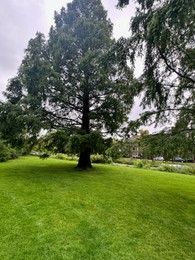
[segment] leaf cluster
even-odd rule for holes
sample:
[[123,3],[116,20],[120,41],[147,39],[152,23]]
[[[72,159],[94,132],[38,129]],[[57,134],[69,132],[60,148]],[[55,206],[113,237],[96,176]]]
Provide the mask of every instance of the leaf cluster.
[[106,150],[110,147],[112,143],[112,139],[110,138],[105,139],[100,132],[94,131],[96,132],[92,132],[89,134],[82,135],[80,134],[73,135],[70,139],[70,144],[71,152],[74,153],[78,154],[80,151],[84,151],[87,147],[88,148],[90,149],[92,154],[98,154],[96,153],[103,154],[104,154]]

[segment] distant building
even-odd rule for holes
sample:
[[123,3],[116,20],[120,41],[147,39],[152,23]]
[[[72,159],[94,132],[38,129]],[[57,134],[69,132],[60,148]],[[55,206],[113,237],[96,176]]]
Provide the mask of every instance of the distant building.
[[133,144],[131,150],[131,157],[136,159],[139,158],[140,158],[140,156],[138,144],[136,141],[140,136],[136,135],[134,137],[133,135],[130,139],[130,141],[133,141]]

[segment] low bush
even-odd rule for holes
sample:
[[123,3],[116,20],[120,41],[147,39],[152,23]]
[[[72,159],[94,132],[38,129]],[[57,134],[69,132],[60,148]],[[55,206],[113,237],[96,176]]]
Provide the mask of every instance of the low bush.
[[11,159],[15,159],[18,158],[18,154],[16,150],[12,148],[8,145],[8,146],[1,141],[0,144],[0,162],[4,162]]
[[119,159],[115,159],[114,162],[121,164],[133,165],[134,164],[132,159],[130,158],[117,158]]
[[51,156],[47,153],[42,153],[44,154],[39,155],[39,158],[44,159],[46,159],[50,157]]
[[144,162],[141,160],[135,160],[134,163],[134,167],[137,168],[143,168],[144,166]]
[[195,175],[195,165],[194,167],[190,167],[186,166],[181,169],[181,173],[186,174],[190,174]]
[[57,153],[59,154],[52,155],[52,158],[63,160],[66,160],[66,158],[65,154]]
[[179,169],[168,164],[161,164],[158,168],[158,170],[168,172],[178,172],[179,170]]
[[[91,157],[91,162],[94,163],[112,163],[112,159],[110,158],[105,157],[104,155],[96,154],[92,154]],[[51,157],[56,159],[65,160],[69,160],[71,161],[78,160],[78,157],[75,155],[70,155],[58,153],[59,154],[52,155]]]
[[106,157],[104,155],[100,154],[92,154],[91,157],[91,162],[94,163],[112,163],[112,161],[113,163],[112,158]]
[[193,174],[194,176],[195,172],[195,167],[188,166],[178,165],[160,164],[162,165],[158,168],[158,170],[163,171],[177,173],[189,174]]
[[163,162],[157,161],[150,161],[150,166],[153,167],[159,167],[162,163]]
[[164,163],[157,161],[144,160],[136,159],[138,160],[133,160],[129,158],[120,158],[113,161],[116,163],[123,164],[132,165],[136,168],[151,169],[159,170],[164,172],[181,173],[186,174],[190,174],[195,175],[195,165],[193,164],[186,165],[174,164]]
[[56,154],[51,156],[51,157],[55,159],[66,160],[75,161],[73,160],[78,160],[78,157],[75,155],[70,155],[59,153]]
[[146,169],[150,169],[151,168],[151,164],[149,163],[145,163],[147,164],[144,164],[143,168]]

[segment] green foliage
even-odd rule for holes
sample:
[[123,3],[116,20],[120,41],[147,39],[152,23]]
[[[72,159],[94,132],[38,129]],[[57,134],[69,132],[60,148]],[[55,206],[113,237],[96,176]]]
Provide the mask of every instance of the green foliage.
[[129,140],[123,140],[119,141],[120,140],[113,142],[113,145],[109,148],[106,150],[105,154],[109,157],[110,157],[115,160],[116,159],[123,157],[131,157],[131,144]]
[[42,152],[57,153],[63,153],[67,152],[67,150],[66,148],[68,144],[69,140],[69,135],[64,131],[55,131],[48,133],[40,138],[39,139],[37,144],[36,147],[37,150]]
[[41,130],[41,126],[42,124],[39,119],[33,111],[27,113],[27,109],[25,105],[24,106],[20,106],[17,104],[13,104],[10,102],[6,102],[8,103],[0,103],[0,122],[1,120],[0,128],[0,132],[3,139],[8,141],[9,144],[13,147],[15,147],[20,149],[22,148],[26,150],[26,151],[30,151],[33,146],[36,142],[37,138],[37,133]]
[[54,154],[58,157],[62,156],[63,158],[61,159],[65,159],[63,154],[79,154],[79,152],[85,150],[86,148],[90,148],[92,153],[94,153],[105,154],[105,150],[109,147],[111,146],[112,140],[111,138],[104,139],[101,134],[100,132],[90,132],[92,133],[86,135],[78,134],[73,134],[71,137],[70,134],[65,131],[57,131],[49,133],[48,133],[40,138],[39,139],[37,145],[36,145],[34,150],[36,150],[43,153]]
[[143,165],[143,169],[151,169],[151,164],[149,163],[147,163]]
[[[138,144],[139,150],[142,155],[143,158],[151,158],[151,159],[157,156],[163,156],[165,160],[169,160],[179,155],[187,159],[193,159],[195,148],[194,144],[195,140],[194,136],[194,132],[193,130],[187,131],[183,129],[184,130],[181,130],[183,127],[181,123],[176,130],[176,127],[171,129],[166,129],[156,134],[148,135],[140,135],[140,137],[136,140]],[[177,126],[179,122],[178,121],[176,125]]]
[[0,140],[0,162],[4,162],[11,159],[15,159],[18,158],[18,152],[14,149],[9,146],[11,145],[9,145],[4,141],[1,139]]
[[175,172],[175,173],[179,172],[179,169],[176,167],[174,167],[168,164],[161,164],[161,165],[158,169],[158,170],[168,172]]
[[144,162],[141,160],[135,160],[134,163],[134,167],[137,168],[143,168],[144,166]]
[[[144,68],[142,76],[140,78],[142,85],[143,96],[142,103],[144,109],[150,107],[149,111],[145,112],[142,117],[143,122],[151,121],[155,123],[162,122],[167,122],[170,116],[175,116],[177,121],[180,118],[181,114],[190,120],[186,125],[186,129],[190,129],[191,122],[194,122],[195,106],[194,108],[195,90],[195,73],[195,46],[194,41],[195,29],[194,25],[195,15],[195,1],[191,0],[167,0],[163,1],[155,0],[136,0],[136,14],[131,20],[131,39],[126,47],[130,49],[130,58],[134,64],[137,56],[142,57],[144,62]],[[130,1],[119,1],[119,5],[123,7]],[[150,109],[153,105],[153,110]]]
[[105,157],[103,154],[92,154],[91,157],[91,162],[94,163],[112,163],[112,159],[110,158]]
[[90,148],[92,154],[98,153],[103,154],[107,148],[108,147],[109,147],[112,141],[111,139],[103,139],[103,138],[100,132],[92,132],[89,134],[78,134],[71,136],[70,141],[70,149],[72,153],[80,153],[78,152],[83,151],[87,148]]
[[181,173],[186,174],[190,174],[195,175],[195,167],[186,166],[182,167],[182,169],[180,171]]
[[[107,163],[105,164],[109,163],[112,163],[112,159],[111,158],[107,158],[102,154],[92,154],[91,157],[91,162],[94,163],[103,163],[101,164]],[[57,153],[57,154],[50,156],[53,158],[62,160],[66,160],[73,161],[78,160],[78,157],[74,155],[70,155]]]
[[164,163],[156,161],[147,160],[143,160],[137,159],[138,160],[133,160],[129,158],[117,158],[119,159],[114,159],[114,161],[115,163],[124,164],[132,166],[134,166],[134,168],[141,168],[149,170],[150,169],[157,170],[165,172],[181,173],[185,174],[194,175],[195,173],[195,165],[193,164],[183,164],[182,162],[182,165],[178,164],[174,164],[170,162]]
[[121,156],[120,144],[116,143],[111,146],[113,147],[108,148],[106,151],[106,156],[110,157],[114,159],[120,158]]
[[47,153],[42,153],[44,154],[40,154],[39,157],[40,158],[44,160],[45,159],[49,158],[51,156]]
[[67,155],[58,153],[54,155],[52,155],[52,158],[63,160],[66,160],[67,159]]
[[159,168],[158,169],[158,170],[163,171],[177,173],[190,174],[194,175],[195,173],[195,166],[189,166],[177,165],[161,164]]
[[118,158],[113,161],[116,163],[122,164],[133,165],[134,163],[134,161],[130,158]]
[[[102,129],[113,135],[127,119],[127,115],[131,110],[134,100],[136,80],[134,79],[132,70],[129,67],[126,60],[121,61],[121,55],[126,51],[122,43],[116,43],[112,36],[112,25],[100,0],[94,0],[89,3],[88,0],[75,0],[67,5],[67,9],[63,8],[59,13],[55,12],[55,24],[51,28],[47,41],[42,33],[37,33],[35,38],[30,40],[17,76],[11,80],[5,93],[8,101],[18,107],[27,115],[34,115],[36,119],[33,123],[40,127],[36,129],[38,133],[41,129],[68,131],[83,135],[82,137],[76,136],[72,141],[77,140],[80,148],[91,146],[91,140],[88,135],[93,131],[101,131]],[[28,124],[28,126],[33,128],[34,124]],[[73,143],[74,150],[78,150]],[[27,123],[24,121],[21,126]],[[80,165],[81,169],[85,165]],[[85,163],[90,164],[87,160]],[[84,157],[82,159],[84,163]]]
[[66,160],[73,161],[78,160],[78,157],[77,156],[68,154],[69,155],[65,154],[57,153],[57,154],[50,156],[53,158],[62,160]]
[[195,166],[185,165],[179,165],[168,163],[155,162],[146,160],[134,160],[133,163],[134,167],[137,168],[150,169],[154,169],[159,171],[175,173],[192,174],[192,175],[195,174]]

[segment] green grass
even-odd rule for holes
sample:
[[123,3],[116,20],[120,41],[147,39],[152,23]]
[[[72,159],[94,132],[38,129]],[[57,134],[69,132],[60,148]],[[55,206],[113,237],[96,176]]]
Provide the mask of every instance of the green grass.
[[96,260],[103,259],[129,260],[134,259],[166,259],[185,260],[194,259],[195,237],[195,177],[186,175],[165,173],[119,166],[95,165],[94,169],[83,172],[74,171],[75,163],[55,159],[41,160],[35,157],[24,157],[19,159],[0,164],[0,259],[29,259],[56,259],[92,259]]

